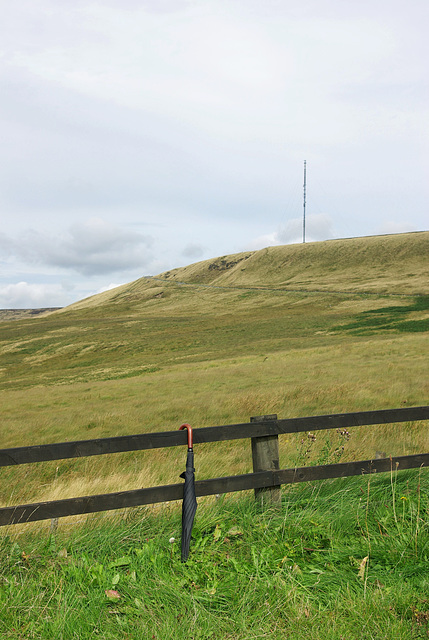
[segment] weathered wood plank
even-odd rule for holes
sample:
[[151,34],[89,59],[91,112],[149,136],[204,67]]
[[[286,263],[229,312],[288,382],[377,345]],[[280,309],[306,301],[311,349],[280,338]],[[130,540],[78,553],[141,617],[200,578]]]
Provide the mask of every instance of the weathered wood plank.
[[[268,471],[196,481],[195,485],[197,497],[252,489],[273,487],[284,484],[345,477],[368,474],[403,470],[429,466],[429,453],[400,457],[358,461],[328,465]],[[181,499],[183,495],[183,483],[115,493],[9,507],[0,509],[0,526],[61,517],[118,509]]]
[[[194,429],[194,444],[283,434],[325,429],[341,428],[429,419],[429,406],[318,416],[235,424]],[[171,431],[106,438],[13,448],[0,450],[0,467],[70,458],[90,456],[184,445],[186,444],[186,432],[178,431]]]
[[[177,484],[121,492],[60,500],[8,507],[0,509],[0,526],[91,513],[183,499],[183,483]],[[238,491],[260,487],[269,486],[272,481],[271,472],[263,472],[259,474],[249,474],[205,480],[196,482],[196,495],[201,496]]]
[[186,433],[182,431],[170,431],[164,432],[123,436],[108,438],[67,442],[52,444],[13,448],[0,450],[0,466],[7,466],[38,462],[116,453],[130,451],[167,447],[187,444]]
[[194,430],[194,443],[204,443],[245,438],[269,436],[327,429],[344,428],[356,426],[365,426],[422,420],[429,420],[429,406],[403,408],[329,415],[314,416],[266,421],[262,420],[249,423],[209,427]]
[[[253,473],[267,470],[279,470],[279,448],[278,435],[269,435],[271,436],[252,437],[251,442],[253,469]],[[266,488],[257,488],[254,490],[255,494],[255,499],[262,504],[269,504],[273,506],[279,506],[281,503],[281,487],[278,485]],[[260,416],[251,418],[251,423],[278,420],[276,414]]]
[[279,484],[286,484],[316,480],[340,478],[373,473],[378,473],[394,471],[399,471],[423,467],[429,467],[429,453],[398,457],[357,461],[309,467],[302,467],[294,469],[285,469],[274,472]]
[[367,426],[429,419],[429,406],[424,406],[372,411],[358,412],[317,416],[313,416],[302,418],[295,418],[278,421],[279,427],[278,433],[289,433],[327,429],[354,427],[355,426]]

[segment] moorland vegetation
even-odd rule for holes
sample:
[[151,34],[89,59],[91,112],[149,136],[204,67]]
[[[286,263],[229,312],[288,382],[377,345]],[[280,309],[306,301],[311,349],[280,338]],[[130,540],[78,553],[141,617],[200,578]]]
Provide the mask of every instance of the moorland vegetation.
[[[429,328],[429,232],[277,247],[226,256],[138,280],[54,312],[0,323],[1,448],[174,429],[185,421],[200,427],[249,421],[250,416],[275,413],[281,418],[428,404],[427,332]],[[0,579],[1,633],[9,638],[128,638],[357,638],[427,638],[429,613],[427,472],[421,470],[372,479],[349,479],[284,489],[282,512],[260,512],[246,496],[201,501],[196,522],[194,554],[190,564],[182,566],[175,545],[167,539],[181,535],[177,505],[131,511],[127,513],[61,522],[55,535],[42,523],[0,531],[2,566]],[[1,469],[0,502],[5,505],[175,483],[183,465],[183,450],[160,450]],[[429,452],[427,426],[422,422],[352,429],[341,460]],[[199,446],[197,468],[198,479],[251,471],[249,444],[238,441]],[[327,461],[338,448],[338,434],[319,433],[315,441],[292,435],[280,438],[281,467]]]

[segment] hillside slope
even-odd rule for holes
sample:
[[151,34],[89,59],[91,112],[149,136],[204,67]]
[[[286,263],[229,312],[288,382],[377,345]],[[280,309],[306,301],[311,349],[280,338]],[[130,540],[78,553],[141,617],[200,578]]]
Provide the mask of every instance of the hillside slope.
[[[416,295],[429,293],[429,231],[412,233],[336,240],[270,247],[257,251],[243,252],[203,261],[162,273],[157,278],[162,281],[219,287],[242,288],[263,287],[268,289],[281,288],[295,290]],[[136,303],[139,294],[144,296],[146,291],[162,286],[146,278],[141,279],[71,305],[66,310],[87,308],[114,302],[118,303],[133,296]],[[161,295],[162,287],[156,292],[152,291],[153,295]]]
[[0,388],[28,387],[34,384],[54,384],[135,377],[183,362],[212,361],[227,357],[269,353],[336,344],[354,336],[422,334],[429,329],[429,297],[421,294],[428,290],[428,262],[429,233],[274,247],[251,253],[242,253],[203,262],[162,274],[157,278],[143,278],[46,315],[3,323],[0,344]]

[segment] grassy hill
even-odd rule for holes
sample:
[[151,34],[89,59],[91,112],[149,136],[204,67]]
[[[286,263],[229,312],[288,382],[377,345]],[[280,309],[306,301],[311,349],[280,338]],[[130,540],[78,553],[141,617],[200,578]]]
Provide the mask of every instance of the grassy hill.
[[[261,287],[267,289],[279,288],[293,290],[346,292],[384,294],[429,294],[429,232],[412,233],[337,240],[271,247],[259,251],[238,253],[207,260],[165,272],[156,279],[156,283],[164,282],[209,285],[214,287],[243,288]],[[119,304],[132,300],[138,308],[140,302],[165,295],[161,284],[151,286],[146,277],[71,305],[67,310],[73,310],[96,307],[111,303]]]
[[[428,269],[429,232],[293,245],[222,257],[161,274],[158,278],[144,278],[46,315],[1,323],[0,394],[2,405],[1,447],[171,429],[186,420],[197,427],[247,421],[252,414],[277,413],[281,417],[426,404],[428,395],[427,336],[429,312]],[[177,475],[173,462],[176,452],[151,453],[144,469],[141,465],[142,455],[117,456],[113,474],[109,461],[100,459],[16,469],[13,492],[8,484],[1,484],[0,499],[5,502],[90,492],[174,481]],[[396,455],[427,449],[429,441],[425,430],[400,426],[356,435],[349,444],[348,455],[372,456],[377,449]],[[238,443],[208,449],[200,467],[200,477],[249,471],[249,460]],[[283,465],[291,464],[300,445],[285,438],[281,448]],[[41,497],[38,485],[44,484]]]
[[234,356],[268,355],[282,351],[328,345],[333,346],[344,341],[344,336],[379,334],[386,336],[419,332],[427,330],[427,296],[429,292],[429,232],[273,247],[252,253],[242,253],[202,262],[162,274],[155,278],[143,278],[44,316],[2,323],[2,340],[0,344],[0,389],[32,387],[36,384],[52,384],[114,379],[137,376],[183,362],[207,361]]
[[269,247],[259,251],[242,253],[203,262],[166,273],[164,277],[177,281],[196,282],[221,286],[260,286],[319,290],[385,293],[428,293],[429,271],[428,232],[335,240],[302,244]]
[[[197,427],[248,421],[251,416],[272,413],[287,417],[428,404],[427,344],[429,325],[429,232],[284,246],[225,256],[136,281],[51,313],[0,323],[0,448],[173,429],[185,421]],[[349,479],[284,488],[283,512],[262,514],[244,499],[200,500],[191,562],[183,567],[169,538],[180,536],[180,514],[176,504],[92,520],[79,529],[74,518],[62,520],[57,536],[49,536],[49,522],[0,531],[0,604],[0,634],[6,638],[161,638],[333,638],[427,638],[429,609],[425,595],[428,586],[427,471],[389,477]],[[0,504],[6,505],[175,483],[183,469],[184,451],[164,449],[0,469]],[[429,451],[427,424],[417,423],[351,429],[346,443],[340,434],[318,432],[316,439],[293,435],[280,437],[280,467],[332,461],[333,450],[345,444],[343,460]],[[198,479],[251,471],[250,443],[236,441],[197,446],[196,463]],[[120,594],[109,599],[104,592]]]

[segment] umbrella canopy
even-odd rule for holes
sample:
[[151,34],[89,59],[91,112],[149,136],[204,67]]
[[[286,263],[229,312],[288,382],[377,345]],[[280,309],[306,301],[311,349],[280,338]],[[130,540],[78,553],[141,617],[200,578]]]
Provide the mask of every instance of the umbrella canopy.
[[179,430],[187,429],[188,433],[188,448],[185,472],[179,476],[185,479],[183,492],[182,515],[182,528],[181,551],[181,558],[182,562],[186,562],[188,558],[192,528],[197,506],[195,491],[195,476],[193,446],[193,439],[192,428],[187,424],[182,424]]

